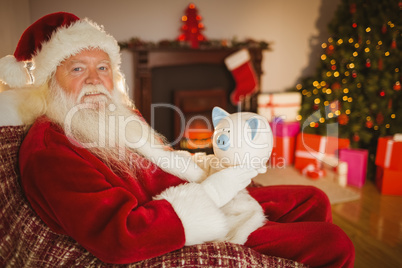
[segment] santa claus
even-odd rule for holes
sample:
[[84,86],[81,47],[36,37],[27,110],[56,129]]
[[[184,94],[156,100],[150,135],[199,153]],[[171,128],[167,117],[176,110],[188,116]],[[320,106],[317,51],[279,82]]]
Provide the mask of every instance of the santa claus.
[[[87,19],[81,19],[70,13],[58,12],[43,17],[30,26],[23,34],[13,55],[0,59],[0,79],[16,91],[25,92],[29,97],[29,103],[21,99],[21,116],[30,128],[20,149],[19,160],[22,184],[26,197],[39,216],[53,231],[70,236],[101,260],[108,263],[129,263],[151,258],[190,245],[212,241],[227,240],[242,243],[265,254],[280,256],[308,263],[314,266],[339,267],[353,267],[354,247],[345,234],[331,222],[330,206],[324,193],[312,187],[265,187],[249,190],[253,209],[257,208],[262,216],[241,232],[232,232],[233,222],[222,210],[258,173],[251,167],[228,167],[209,176],[193,160],[191,155],[171,150],[164,141],[139,115],[125,93],[124,78],[120,71],[120,52],[116,40],[95,23]],[[266,221],[264,215],[269,215],[270,221]]]

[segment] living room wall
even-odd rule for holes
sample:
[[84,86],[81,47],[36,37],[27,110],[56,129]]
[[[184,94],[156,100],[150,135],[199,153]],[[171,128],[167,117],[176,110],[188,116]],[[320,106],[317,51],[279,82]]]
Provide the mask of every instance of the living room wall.
[[[308,1],[298,0],[279,1],[273,0],[193,0],[205,26],[204,36],[211,39],[231,39],[235,37],[240,40],[248,38],[268,41],[271,45],[271,50],[264,52],[263,69],[264,73],[262,77],[261,88],[263,92],[283,91],[294,86],[301,77],[314,71],[320,54],[320,45],[328,36],[326,28],[340,0],[312,0]],[[180,19],[190,1],[176,0],[153,0],[149,1],[137,0],[73,0],[65,1],[43,0],[2,0],[9,4],[4,5],[3,12],[9,12],[14,16],[8,16],[7,23],[13,25],[18,24],[17,37],[31,23],[47,13],[62,11],[72,12],[80,17],[87,17],[105,26],[105,29],[119,41],[125,41],[133,37],[138,37],[146,41],[158,41],[164,39],[173,39],[178,36],[181,23]],[[122,67],[130,89],[133,85],[131,53],[123,51],[123,62]],[[0,50],[1,56],[12,54],[18,39],[10,38],[15,44]],[[22,12],[28,8],[29,16]],[[23,7],[20,11],[13,6]],[[0,19],[4,23],[4,19]]]

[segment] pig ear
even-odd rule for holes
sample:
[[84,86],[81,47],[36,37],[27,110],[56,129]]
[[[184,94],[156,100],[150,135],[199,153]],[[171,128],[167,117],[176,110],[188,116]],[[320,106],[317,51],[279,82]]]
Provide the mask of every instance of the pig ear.
[[214,107],[212,111],[212,119],[214,127],[216,127],[221,120],[229,115],[229,113],[224,110],[223,109],[218,107]]
[[246,121],[246,123],[250,126],[251,132],[251,140],[253,140],[257,132],[258,127],[259,123],[257,118],[251,118]]

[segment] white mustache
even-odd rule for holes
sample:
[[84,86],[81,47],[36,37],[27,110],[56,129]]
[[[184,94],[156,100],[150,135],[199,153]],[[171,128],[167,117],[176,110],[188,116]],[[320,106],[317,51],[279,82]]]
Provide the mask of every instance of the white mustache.
[[80,93],[77,98],[77,101],[80,103],[83,97],[97,94],[101,94],[105,95],[110,101],[112,98],[112,96],[108,90],[102,85],[85,85],[82,89]]

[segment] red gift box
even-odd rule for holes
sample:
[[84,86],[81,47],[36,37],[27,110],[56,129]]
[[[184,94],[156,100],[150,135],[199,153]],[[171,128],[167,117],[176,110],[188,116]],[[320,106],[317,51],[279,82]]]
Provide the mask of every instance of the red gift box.
[[384,168],[380,166],[377,166],[376,177],[376,183],[377,187],[382,194],[387,195],[402,195],[402,171],[394,170],[392,170],[388,168]]
[[274,141],[273,148],[270,160],[270,165],[273,167],[282,167],[293,164],[294,159],[295,137],[280,137],[274,136],[273,139]]
[[367,168],[368,154],[368,150],[364,149],[339,149],[339,160],[347,163],[349,167],[347,173],[347,184],[352,186],[361,187],[364,185],[366,177]]
[[402,171],[402,142],[396,141],[391,137],[379,137],[378,141],[375,164],[380,167],[387,168],[394,170]]
[[350,144],[349,139],[344,139],[336,137],[328,136],[322,136],[313,134],[299,133],[297,137],[296,145],[295,158],[295,168],[302,169],[311,164],[321,167],[321,162],[325,156],[330,156],[337,155],[339,149],[348,148]]

